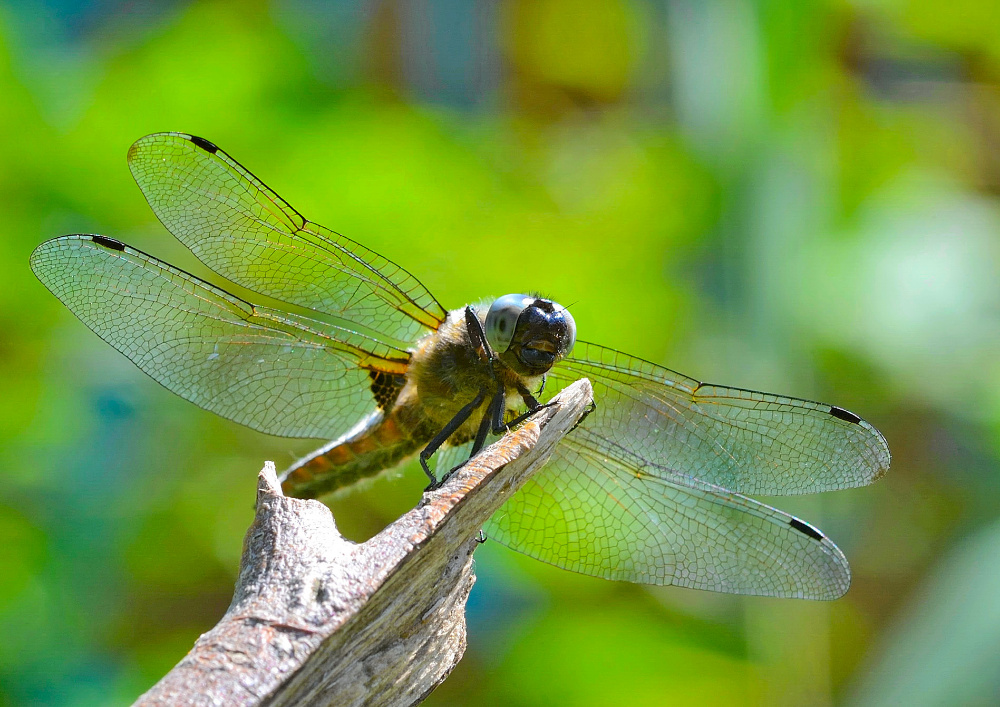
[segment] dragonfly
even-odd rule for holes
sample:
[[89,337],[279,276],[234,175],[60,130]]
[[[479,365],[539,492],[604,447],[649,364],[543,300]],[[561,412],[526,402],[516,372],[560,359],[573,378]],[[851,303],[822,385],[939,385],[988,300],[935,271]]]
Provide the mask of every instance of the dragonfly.
[[318,498],[417,456],[433,484],[440,481],[429,463],[477,453],[488,439],[541,407],[542,387],[550,396],[584,376],[592,383],[597,408],[559,443],[549,461],[502,506],[485,527],[489,538],[555,566],[606,579],[743,594],[830,600],[843,596],[850,584],[850,568],[842,551],[814,525],[751,498],[820,492],[868,485],[886,472],[891,458],[885,439],[872,425],[839,406],[705,383],[633,356],[576,338],[576,323],[565,308],[539,295],[512,294],[449,311],[407,270],[359,243],[308,220],[228,154],[204,138],[176,132],[143,136],[127,151],[130,171],[157,218],[210,270],[238,286],[288,306],[279,309],[255,304],[108,236],[71,234],[44,242],[31,254],[31,268],[42,283],[91,329],[169,391],[223,417],[270,435],[332,440],[281,475],[286,494]]

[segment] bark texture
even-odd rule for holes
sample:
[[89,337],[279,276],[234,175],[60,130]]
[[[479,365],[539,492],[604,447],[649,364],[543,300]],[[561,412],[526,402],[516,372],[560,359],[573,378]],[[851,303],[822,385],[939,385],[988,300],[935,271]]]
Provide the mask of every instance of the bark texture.
[[444,680],[462,656],[466,647],[465,604],[474,582],[472,559],[480,527],[546,459],[582,416],[593,398],[589,381],[581,380],[561,392],[549,406],[462,467],[440,488],[424,494],[420,504],[364,544],[356,544],[340,536],[330,510],[320,502],[284,497],[271,461],[259,473],[256,516],[246,536],[234,598],[226,614],[167,675],[137,700],[136,705],[412,705],[421,701]]

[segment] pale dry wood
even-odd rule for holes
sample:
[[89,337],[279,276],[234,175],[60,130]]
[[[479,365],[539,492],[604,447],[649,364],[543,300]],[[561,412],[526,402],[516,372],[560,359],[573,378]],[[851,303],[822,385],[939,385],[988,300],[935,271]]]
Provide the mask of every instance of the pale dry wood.
[[350,542],[339,534],[329,509],[320,502],[284,497],[277,481],[274,465],[268,462],[258,476],[257,514],[246,536],[235,594],[227,613],[215,627],[201,636],[180,663],[134,704],[141,705],[413,705],[423,700],[450,672],[464,653],[466,642],[464,607],[475,578],[471,560],[479,528],[546,459],[582,416],[593,398],[589,380],[580,380],[560,393],[545,409],[462,467],[440,489],[424,494],[420,504],[363,545]]

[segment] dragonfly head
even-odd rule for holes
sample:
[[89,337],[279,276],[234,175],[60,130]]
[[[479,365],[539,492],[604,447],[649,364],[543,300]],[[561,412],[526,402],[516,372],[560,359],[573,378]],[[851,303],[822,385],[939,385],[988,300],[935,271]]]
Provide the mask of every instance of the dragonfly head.
[[544,374],[556,363],[570,353],[575,342],[576,330],[574,319],[567,309],[550,300],[528,295],[513,294],[501,297],[494,301],[487,313],[484,327],[488,341],[504,362],[521,376],[536,376]]

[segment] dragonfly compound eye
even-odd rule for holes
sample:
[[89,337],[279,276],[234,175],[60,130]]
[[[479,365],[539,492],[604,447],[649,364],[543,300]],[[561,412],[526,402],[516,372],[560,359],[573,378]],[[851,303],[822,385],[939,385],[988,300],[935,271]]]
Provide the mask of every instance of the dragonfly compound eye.
[[575,323],[571,315],[563,308],[551,300],[540,298],[534,298],[529,300],[518,316],[511,341],[505,352],[501,352],[501,357],[521,375],[535,376],[543,374],[570,352],[575,342]]
[[487,339],[494,351],[501,353],[507,350],[511,343],[518,319],[527,306],[534,302],[534,298],[520,294],[511,294],[500,297],[494,301],[487,313],[484,327]]

